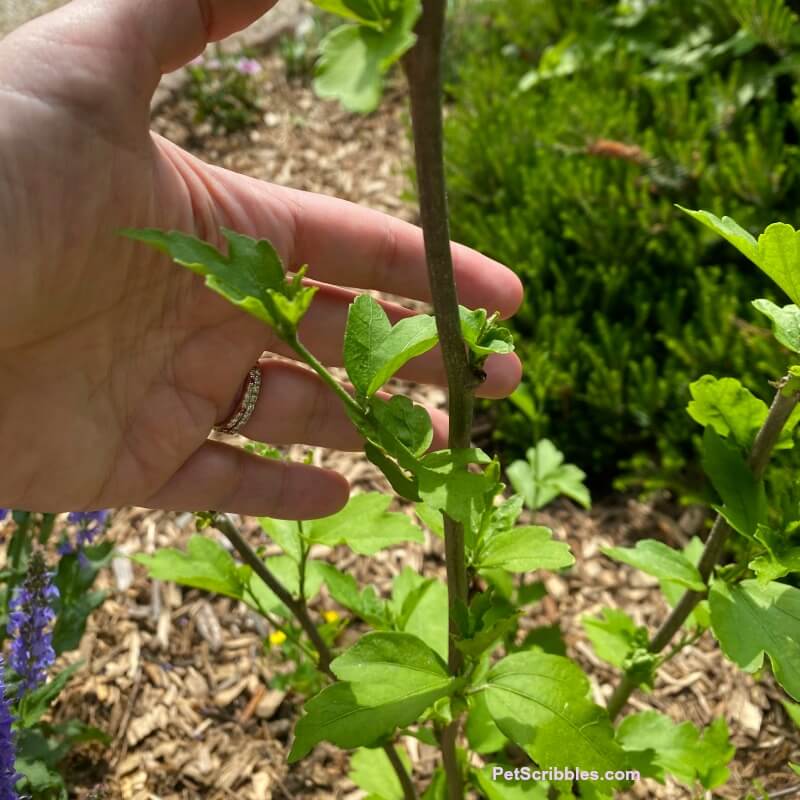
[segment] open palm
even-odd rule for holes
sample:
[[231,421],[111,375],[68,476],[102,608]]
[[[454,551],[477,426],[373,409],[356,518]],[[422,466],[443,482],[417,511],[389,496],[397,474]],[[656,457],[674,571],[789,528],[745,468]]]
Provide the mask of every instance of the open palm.
[[[175,228],[217,241],[220,225],[272,241],[288,266],[310,263],[310,276],[323,283],[300,332],[307,346],[327,364],[340,364],[342,333],[352,292],[338,285],[377,289],[412,298],[428,299],[421,233],[417,228],[345,202],[274,186],[207,165],[149,131],[149,101],[161,75],[197,56],[207,44],[248,24],[275,3],[268,0],[78,0],[18,30],[0,42],[0,459],[0,505],[56,512],[132,504],[169,509],[207,508],[286,517],[311,517],[332,513],[347,500],[347,484],[331,471],[269,461],[207,438],[212,426],[230,414],[247,371],[265,351],[282,352],[268,330],[206,289],[200,279],[117,234],[124,227]],[[360,440],[331,394],[311,372],[289,362],[265,359],[261,363],[264,382],[260,401],[244,432],[250,438],[277,443],[299,442],[344,449],[358,448]],[[461,302],[509,314],[516,310],[522,291],[512,272],[466,248],[454,247]],[[491,359],[484,394],[499,397],[514,389],[520,365],[513,355]],[[442,384],[444,375],[435,351],[409,365],[405,377]],[[434,426],[442,436],[446,421],[434,412]],[[387,303],[391,318],[410,313]]]

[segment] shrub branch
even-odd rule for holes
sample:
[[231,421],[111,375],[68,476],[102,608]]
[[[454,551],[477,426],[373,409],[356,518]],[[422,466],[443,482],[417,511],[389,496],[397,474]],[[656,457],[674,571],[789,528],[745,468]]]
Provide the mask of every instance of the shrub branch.
[[[768,415],[755,437],[748,460],[749,467],[756,479],[762,478],[776,444],[786,423],[798,404],[800,396],[795,390],[787,393],[786,388],[792,378],[788,376],[779,381]],[[702,592],[687,590],[649,642],[648,650],[653,653],[659,653],[667,646],[697,605],[707,594],[707,589]],[[732,530],[721,514],[717,514],[697,568],[703,580],[707,585],[715,567],[720,559]],[[637,684],[625,675],[609,700],[607,708],[612,721],[621,712]]]

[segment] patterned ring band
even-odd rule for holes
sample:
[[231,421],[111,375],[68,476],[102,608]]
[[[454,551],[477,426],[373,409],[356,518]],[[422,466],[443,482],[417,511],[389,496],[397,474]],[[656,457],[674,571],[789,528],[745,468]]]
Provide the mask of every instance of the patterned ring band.
[[239,401],[236,408],[229,418],[223,422],[214,426],[214,430],[227,434],[238,434],[252,416],[259,398],[262,382],[262,375],[259,367],[255,366],[248,372]]

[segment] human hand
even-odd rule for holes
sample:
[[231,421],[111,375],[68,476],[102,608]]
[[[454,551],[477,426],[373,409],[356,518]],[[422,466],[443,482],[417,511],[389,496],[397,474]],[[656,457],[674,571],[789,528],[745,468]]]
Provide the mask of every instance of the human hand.
[[[429,299],[421,232],[416,227],[346,202],[274,186],[208,165],[148,130],[150,100],[162,74],[180,67],[216,41],[249,24],[273,5],[275,0],[77,0],[27,25],[0,41],[0,460],[3,465],[0,506],[56,512],[128,505],[187,510],[212,508],[246,514],[312,518],[332,513],[347,501],[346,480],[332,471],[264,459],[207,438],[212,427],[229,416],[248,370],[265,351],[285,353],[264,326],[204,287],[201,279],[117,235],[120,228],[180,229],[218,242],[220,226],[271,240],[289,268],[308,262],[310,277],[323,283],[300,331],[308,349],[329,365],[340,364],[342,336],[352,292],[340,286],[376,289],[410,298]],[[254,415],[243,431],[249,438],[279,444],[296,442],[342,449],[359,449],[361,440],[330,392],[314,374],[296,364],[262,359],[263,387]],[[467,248],[453,246],[461,303],[511,315],[521,301],[521,285],[511,271]],[[491,357],[480,393],[491,398],[507,395],[519,382],[520,361],[513,355]],[[420,382],[445,383],[440,356],[434,351],[410,363],[403,376]],[[445,440],[446,420],[440,412],[431,412],[439,445]],[[385,304],[392,320],[411,313],[397,305]]]

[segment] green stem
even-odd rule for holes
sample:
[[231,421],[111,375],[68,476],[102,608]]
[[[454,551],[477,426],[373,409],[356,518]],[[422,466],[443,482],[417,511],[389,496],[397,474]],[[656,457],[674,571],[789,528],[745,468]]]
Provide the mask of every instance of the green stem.
[[[768,415],[755,437],[748,461],[749,466],[756,480],[762,478],[776,444],[786,423],[800,401],[800,394],[794,392],[787,394],[783,391],[792,378],[788,376],[779,381]],[[659,653],[667,646],[697,605],[707,594],[707,589],[702,592],[687,590],[648,644],[648,650],[653,653]],[[732,530],[725,519],[719,513],[715,520],[698,564],[698,571],[707,585],[714,569],[721,557]],[[606,706],[612,720],[621,712],[637,685],[625,674]]]
[[304,362],[308,364],[332,390],[342,401],[347,409],[352,413],[360,417],[364,417],[364,412],[354,399],[342,386],[323,364],[296,338],[286,341],[291,346]]
[[[417,43],[403,60],[410,93],[418,192],[430,287],[449,392],[449,446],[453,449],[467,448],[470,444],[474,403],[474,389],[478,381],[471,369],[462,336],[451,249],[443,158],[442,71],[443,45],[447,0],[423,0],[422,15],[416,29]],[[450,639],[448,663],[452,675],[463,669],[462,655],[456,646],[457,632],[454,609],[468,602],[468,586],[463,526],[445,515],[445,551],[447,570]],[[460,720],[456,719],[442,733],[443,765],[446,773],[449,800],[464,800],[463,776],[455,753]]]
[[306,572],[307,560],[310,548],[304,537],[303,522],[299,520],[297,523],[301,546],[301,556],[298,568],[299,576],[299,595],[305,606],[305,592]]
[[[253,571],[273,592],[289,610],[296,619],[313,644],[317,655],[317,668],[333,681],[337,679],[330,666],[333,659],[332,651],[324,641],[309,615],[304,595],[297,601],[289,591],[267,567],[244,538],[228,516],[222,513],[214,513],[214,526],[225,535],[242,559]],[[397,754],[393,743],[383,745],[383,749],[395,771],[403,789],[404,800],[417,800],[417,793],[411,778]]]

